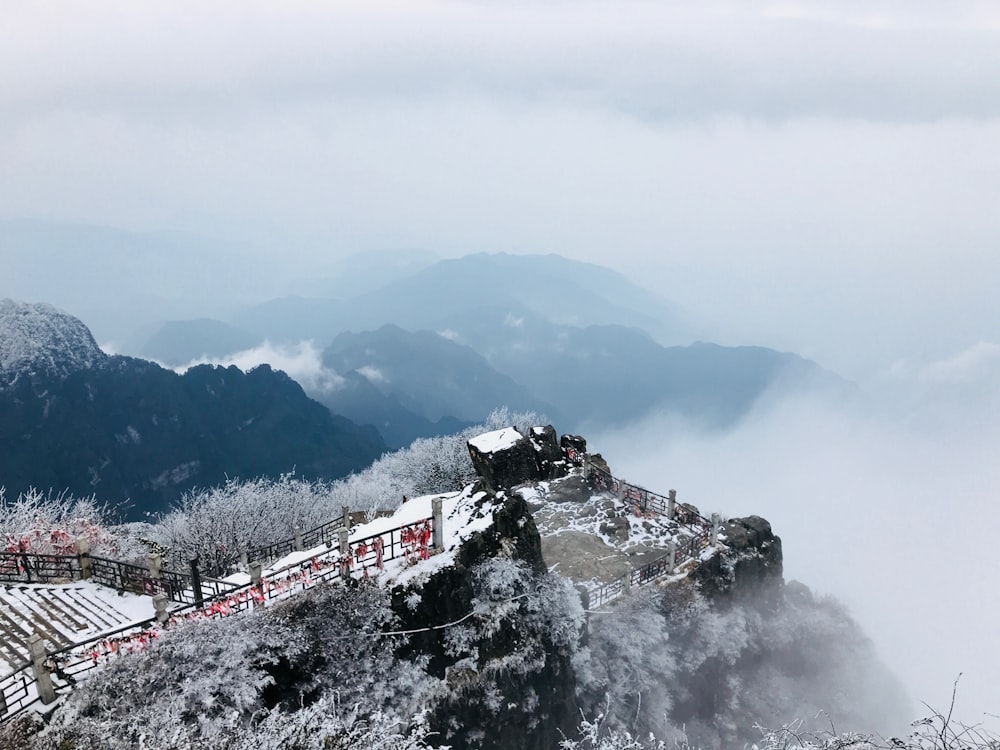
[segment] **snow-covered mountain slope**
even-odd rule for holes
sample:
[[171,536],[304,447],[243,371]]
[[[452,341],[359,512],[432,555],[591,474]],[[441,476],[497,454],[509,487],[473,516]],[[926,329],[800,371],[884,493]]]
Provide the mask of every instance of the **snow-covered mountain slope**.
[[50,377],[63,378],[74,372],[94,367],[105,361],[108,357],[98,346],[87,326],[71,315],[45,303],[24,303],[4,298],[0,303],[0,384],[13,381],[20,375],[44,375]]

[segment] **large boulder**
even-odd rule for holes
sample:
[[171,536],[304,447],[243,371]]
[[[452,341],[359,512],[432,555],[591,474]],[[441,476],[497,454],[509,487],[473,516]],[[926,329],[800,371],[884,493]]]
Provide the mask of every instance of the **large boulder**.
[[773,533],[769,521],[759,516],[730,519],[721,527],[721,540],[726,544],[722,552],[699,564],[693,575],[707,595],[727,594],[745,600],[752,600],[759,606],[770,608],[776,607],[783,584],[783,560],[781,539]]
[[567,474],[569,466],[562,448],[557,440],[556,430],[550,425],[532,428],[528,435],[524,435],[513,426],[479,435],[468,442],[469,453],[476,471],[492,492],[507,490],[522,484],[561,477]]

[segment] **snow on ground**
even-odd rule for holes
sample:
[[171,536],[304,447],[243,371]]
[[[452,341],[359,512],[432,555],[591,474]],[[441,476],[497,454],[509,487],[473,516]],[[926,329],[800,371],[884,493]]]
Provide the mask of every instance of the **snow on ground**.
[[[502,502],[489,499],[485,492],[471,493],[471,486],[461,492],[445,498],[442,504],[444,526],[443,551],[409,566],[402,558],[386,563],[386,574],[378,579],[383,586],[408,585],[425,581],[435,572],[452,565],[457,549],[474,534],[489,528],[493,523],[493,511],[499,508]],[[428,505],[435,495],[409,500],[403,507],[419,501],[427,501]]]
[[4,641],[0,645],[0,676],[12,672],[19,662],[27,660],[26,638],[37,631],[47,641],[47,645],[67,645],[84,641],[93,637],[155,616],[151,597],[126,593],[119,595],[116,591],[89,581],[59,585],[29,584],[7,584],[0,588],[0,633]]
[[595,493],[579,473],[575,472],[564,478],[521,488],[517,491],[528,503],[542,539],[542,552],[550,569],[576,582],[592,587],[615,580],[633,570],[662,558],[667,554],[672,539],[682,546],[696,531],[654,512],[645,512],[632,501],[622,500],[609,493]]

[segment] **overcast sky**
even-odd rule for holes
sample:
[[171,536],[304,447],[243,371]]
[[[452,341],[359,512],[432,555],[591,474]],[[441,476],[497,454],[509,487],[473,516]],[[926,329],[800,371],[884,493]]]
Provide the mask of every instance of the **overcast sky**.
[[147,2],[16,3],[5,9],[0,37],[0,216],[52,218],[138,229],[187,228],[330,257],[372,248],[421,247],[448,255],[474,251],[549,252],[615,266],[716,324],[722,343],[760,343],[801,352],[851,377],[864,379],[896,365],[917,366],[1000,340],[995,285],[1000,257],[1000,7],[991,2],[756,2],[280,2],[225,1],[193,5]]

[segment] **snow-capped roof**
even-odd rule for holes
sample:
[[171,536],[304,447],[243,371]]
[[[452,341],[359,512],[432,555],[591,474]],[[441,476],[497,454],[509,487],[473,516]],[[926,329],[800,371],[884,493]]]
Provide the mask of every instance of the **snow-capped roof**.
[[508,449],[517,443],[523,436],[513,427],[507,427],[502,429],[482,434],[470,440],[469,444],[475,448],[481,453],[486,454],[491,454],[498,451]]

